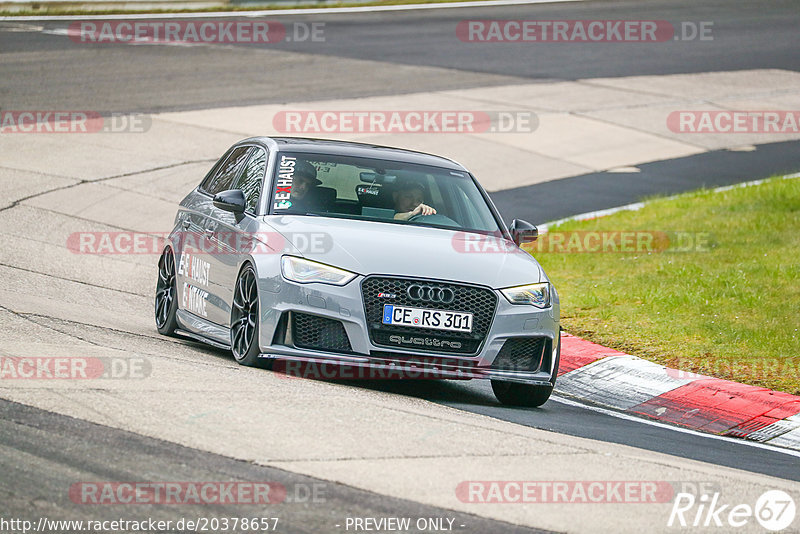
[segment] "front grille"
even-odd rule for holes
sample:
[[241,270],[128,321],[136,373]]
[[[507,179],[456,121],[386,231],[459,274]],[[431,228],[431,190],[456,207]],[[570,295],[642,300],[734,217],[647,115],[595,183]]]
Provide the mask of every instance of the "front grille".
[[522,337],[520,338],[513,338],[506,340],[491,366],[492,369],[502,370],[525,371],[538,371],[542,366],[548,337]]
[[[368,277],[362,283],[362,291],[370,339],[376,345],[392,347],[400,347],[423,351],[468,354],[477,353],[490,328],[494,316],[497,303],[497,295],[491,289],[463,284],[403,278],[383,277]],[[473,329],[470,333],[382,324],[383,308],[384,304],[390,304],[417,308],[467,312],[473,313]],[[455,296],[453,302],[448,304],[435,304],[412,300],[406,292],[409,286],[418,282],[436,288],[446,288],[452,290]],[[394,298],[379,298],[378,293],[394,294]]]
[[343,325],[340,321],[302,313],[292,313],[292,337],[294,344],[298,347],[303,348],[341,352],[351,352],[352,348]]

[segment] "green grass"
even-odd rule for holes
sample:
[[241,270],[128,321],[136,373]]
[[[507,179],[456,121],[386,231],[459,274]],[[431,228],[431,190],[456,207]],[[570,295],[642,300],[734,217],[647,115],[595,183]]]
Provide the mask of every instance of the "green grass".
[[562,324],[567,332],[671,367],[800,395],[800,179],[773,179],[765,183],[716,193],[703,190],[670,199],[651,199],[642,210],[623,212],[589,221],[563,223],[549,232],[642,230],[651,231],[704,233],[710,243],[700,251],[679,251],[669,248],[661,252],[589,253],[533,252],[560,292]]
[[334,3],[310,2],[293,5],[264,3],[258,4],[213,6],[190,9],[186,8],[168,9],[117,9],[65,8],[44,6],[38,9],[27,9],[18,11],[0,10],[0,16],[12,17],[17,16],[51,16],[84,15],[134,14],[193,13],[206,12],[212,14],[216,12],[242,12],[244,16],[248,11],[256,11],[273,10],[277,11],[286,10],[314,8],[362,7],[369,6],[400,5],[426,4],[433,3],[448,3],[464,1],[478,1],[476,0],[375,0],[362,2],[338,2]]

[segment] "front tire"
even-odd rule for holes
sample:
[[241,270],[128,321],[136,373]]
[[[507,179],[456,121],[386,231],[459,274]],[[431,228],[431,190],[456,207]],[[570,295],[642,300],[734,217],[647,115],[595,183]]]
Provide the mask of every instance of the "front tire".
[[245,366],[260,366],[259,356],[260,350],[258,339],[259,325],[259,304],[256,274],[252,266],[248,264],[240,273],[235,286],[231,318],[231,349],[236,362]]
[[497,399],[504,405],[526,407],[538,407],[544,404],[549,398],[553,390],[553,386],[544,386],[491,380],[492,389]]
[[545,386],[519,383],[507,382],[496,380],[491,380],[492,389],[499,402],[504,405],[526,407],[539,407],[546,403],[552,393],[558,372],[558,368],[560,361],[560,354],[561,342],[559,329],[558,336],[558,343],[551,381],[552,385]]
[[171,336],[175,336],[175,331],[178,327],[176,318],[177,304],[177,294],[174,256],[170,248],[166,248],[160,258],[158,266],[158,276],[154,306],[155,310],[155,320],[158,332],[163,335]]

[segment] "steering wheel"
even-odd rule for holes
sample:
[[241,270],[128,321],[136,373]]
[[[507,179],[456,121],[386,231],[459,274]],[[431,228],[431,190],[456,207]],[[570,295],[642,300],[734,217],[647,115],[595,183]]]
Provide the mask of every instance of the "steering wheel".
[[418,214],[409,218],[407,222],[425,222],[431,224],[436,224],[440,225],[449,226],[459,227],[460,225],[455,221],[443,215],[439,214],[434,214],[428,215]]

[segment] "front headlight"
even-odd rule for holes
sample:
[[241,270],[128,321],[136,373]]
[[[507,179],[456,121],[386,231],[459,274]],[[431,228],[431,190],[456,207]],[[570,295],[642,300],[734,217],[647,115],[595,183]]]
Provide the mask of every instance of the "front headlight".
[[543,283],[539,283],[502,289],[501,291],[511,304],[529,304],[539,308],[546,308],[550,306],[550,285],[547,281]]
[[309,283],[316,282],[342,286],[346,284],[358,275],[351,272],[320,263],[292,256],[283,256],[281,260],[281,268],[284,278],[299,283]]

